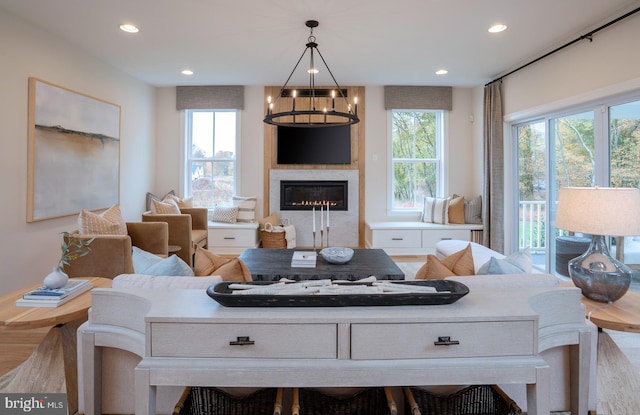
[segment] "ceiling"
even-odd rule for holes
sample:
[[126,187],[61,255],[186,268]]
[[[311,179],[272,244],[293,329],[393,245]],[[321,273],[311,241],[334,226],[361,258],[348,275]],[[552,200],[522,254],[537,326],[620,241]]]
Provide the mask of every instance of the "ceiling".
[[[191,85],[283,85],[301,55],[310,33],[304,23],[311,18],[321,23],[314,31],[319,49],[340,85],[432,85],[475,86],[481,85],[640,6],[640,0],[242,0],[0,0],[0,7],[54,35],[63,39],[136,78],[156,86]],[[304,58],[289,85],[308,85],[308,58]],[[137,25],[141,30],[136,34],[126,34],[117,28],[124,22]],[[498,34],[490,34],[486,30],[495,23],[507,24],[508,30]],[[323,70],[316,78],[317,85],[334,85]],[[444,67],[450,72],[442,76],[435,75],[435,71]],[[187,67],[195,74],[187,77],[179,72]]]

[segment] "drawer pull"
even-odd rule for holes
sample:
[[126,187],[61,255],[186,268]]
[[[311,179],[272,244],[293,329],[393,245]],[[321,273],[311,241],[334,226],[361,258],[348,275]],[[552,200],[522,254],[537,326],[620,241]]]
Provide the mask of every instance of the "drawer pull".
[[435,347],[436,346],[441,346],[458,345],[460,341],[455,340],[451,340],[451,336],[438,336],[438,341],[434,342]]
[[233,237],[224,237],[225,240],[234,240],[237,238]]
[[454,238],[448,237],[442,237],[439,239],[444,240],[451,240]]
[[230,341],[229,344],[233,346],[233,345],[237,345],[241,346],[246,345],[252,345],[256,343],[252,340],[250,340],[250,336],[238,336],[236,341]]
[[391,238],[391,240],[396,241],[401,241],[405,238]]

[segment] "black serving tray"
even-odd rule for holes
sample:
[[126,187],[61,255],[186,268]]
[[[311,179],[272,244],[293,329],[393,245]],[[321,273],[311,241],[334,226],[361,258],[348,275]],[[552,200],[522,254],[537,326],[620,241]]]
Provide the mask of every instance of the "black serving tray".
[[[414,281],[392,281],[396,284],[404,284],[436,287],[436,293],[383,294],[304,295],[254,295],[250,294],[234,295],[229,287],[233,282],[223,282],[212,285],[206,291],[208,295],[223,306],[232,307],[333,307],[356,306],[390,306],[413,305],[440,305],[453,303],[469,293],[469,288],[465,285],[456,281],[442,280],[418,280]],[[275,283],[266,281],[254,281],[247,284],[260,285],[269,285]],[[343,284],[356,285],[357,281]]]

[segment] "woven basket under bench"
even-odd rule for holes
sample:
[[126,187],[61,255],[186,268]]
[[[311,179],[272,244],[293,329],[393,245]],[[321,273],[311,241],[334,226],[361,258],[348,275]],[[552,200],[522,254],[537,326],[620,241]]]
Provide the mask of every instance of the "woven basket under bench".
[[282,389],[271,388],[261,389],[245,397],[236,397],[231,395],[220,389],[209,387],[187,387],[175,407],[172,415],[280,415],[282,406]]
[[280,227],[284,225],[279,225],[275,227],[270,223],[267,222],[264,227],[265,228],[260,230],[260,236],[262,243],[262,248],[272,248],[287,249],[286,232]]
[[522,413],[521,408],[503,391],[497,385],[479,385],[477,386],[470,386],[449,395],[438,395],[422,389],[411,387],[404,387],[405,401],[405,414],[412,415],[516,415]]

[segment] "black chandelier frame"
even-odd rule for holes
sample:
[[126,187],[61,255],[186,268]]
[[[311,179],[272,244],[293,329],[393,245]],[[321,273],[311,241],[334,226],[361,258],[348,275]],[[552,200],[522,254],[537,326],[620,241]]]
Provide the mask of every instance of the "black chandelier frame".
[[[267,107],[267,113],[264,119],[264,123],[277,126],[300,127],[330,127],[352,125],[360,121],[357,115],[357,96],[354,101],[353,109],[347,99],[346,89],[341,88],[318,48],[313,30],[320,23],[315,20],[308,20],[304,24],[310,28],[310,35],[305,49],[276,97],[275,101],[271,102],[271,97],[268,98]],[[297,90],[290,91],[286,89],[288,84],[307,52],[310,56],[309,77],[309,88],[299,98],[309,98],[310,102],[309,109],[301,110],[296,109]],[[327,97],[327,89],[317,90],[315,84],[315,74],[318,72],[315,65],[315,53],[319,56],[337,88],[332,93],[332,108],[320,110],[316,108],[317,97]],[[289,111],[273,112],[274,105],[280,98],[292,96],[292,109]],[[336,90],[338,97],[344,100],[348,108],[347,112],[335,110]],[[345,122],[327,122],[328,115],[332,119],[341,119]],[[290,117],[290,121],[284,121],[285,117]],[[322,119],[322,121],[311,121],[313,120]]]

